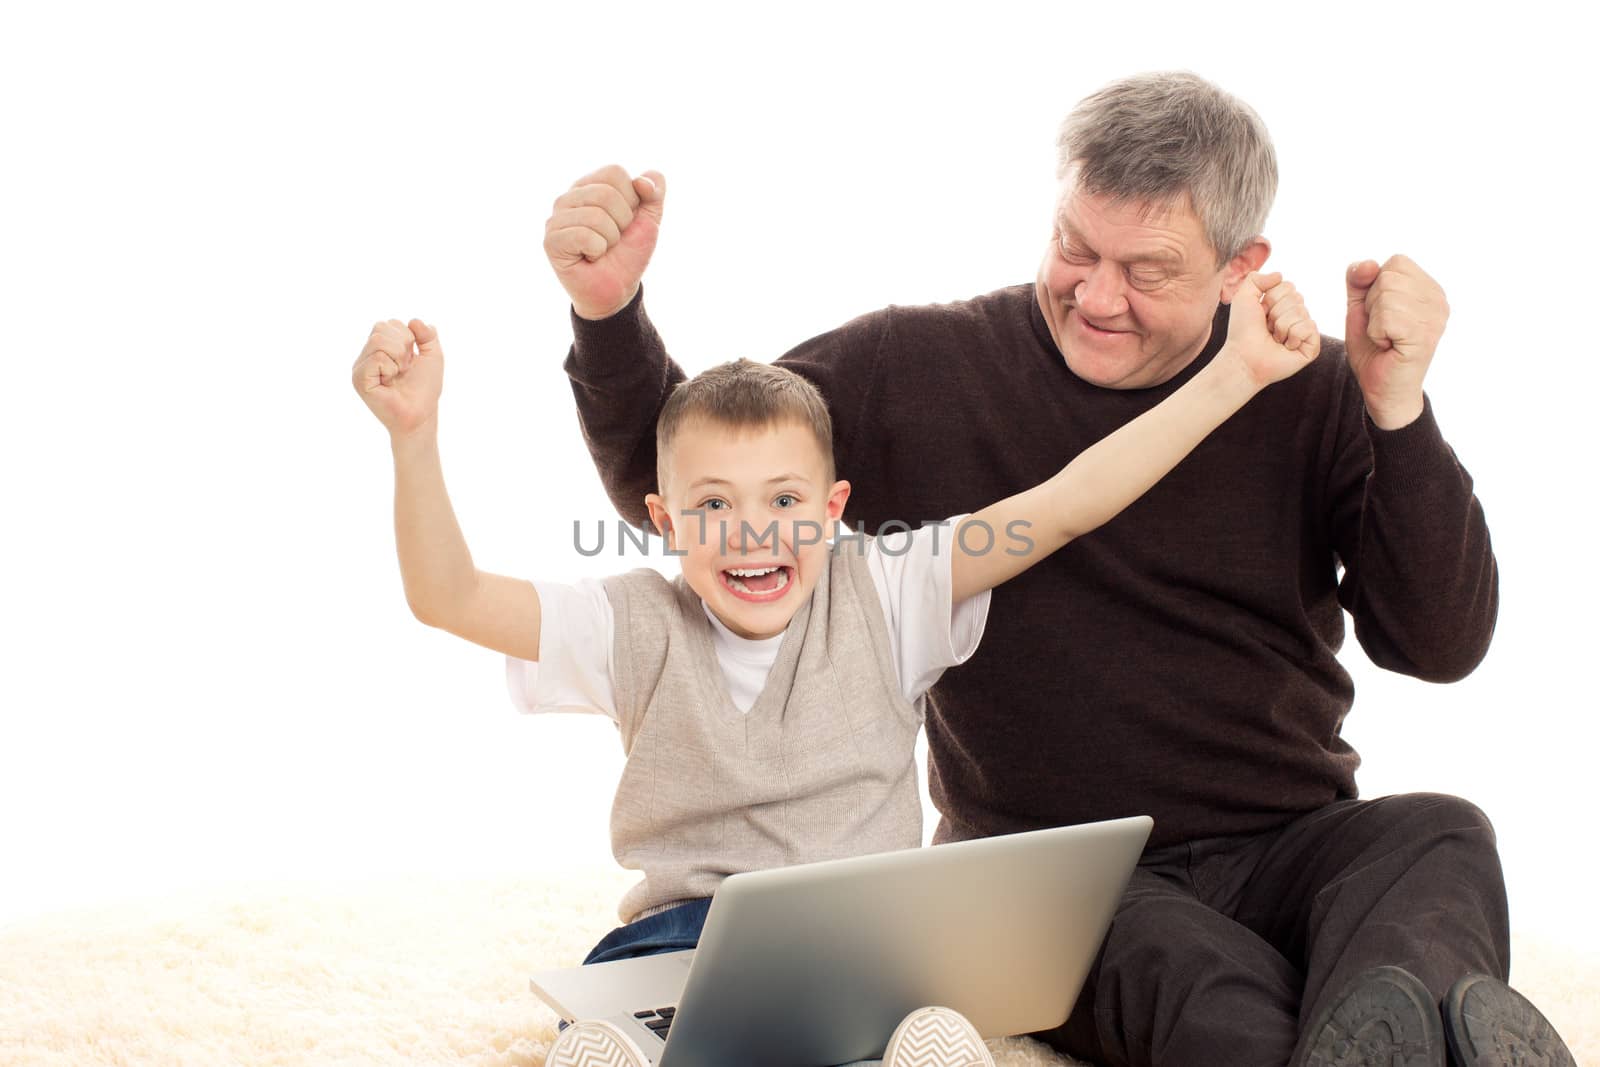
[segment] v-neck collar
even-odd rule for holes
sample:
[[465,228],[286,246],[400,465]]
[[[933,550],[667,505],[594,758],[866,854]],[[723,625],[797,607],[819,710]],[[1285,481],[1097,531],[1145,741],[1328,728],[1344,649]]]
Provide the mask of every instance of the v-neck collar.
[[[698,624],[691,627],[698,650],[714,667],[702,679],[702,693],[708,706],[717,710],[718,717],[726,722],[752,722],[778,717],[793,685],[800,647],[809,624],[811,611],[819,596],[827,596],[824,591],[831,572],[831,552],[829,566],[825,568],[811,594],[797,610],[784,630],[779,648],[760,691],[747,713],[740,710],[733,700],[715,648],[712,619],[703,600],[699,602]],[[781,696],[774,683],[783,679]]]
[[766,638],[745,638],[734,632],[713,613],[709,606],[702,601],[702,610],[712,628],[714,646],[720,639],[732,648],[735,656],[743,660],[768,659],[767,650],[772,648],[774,657],[780,648],[786,630]]

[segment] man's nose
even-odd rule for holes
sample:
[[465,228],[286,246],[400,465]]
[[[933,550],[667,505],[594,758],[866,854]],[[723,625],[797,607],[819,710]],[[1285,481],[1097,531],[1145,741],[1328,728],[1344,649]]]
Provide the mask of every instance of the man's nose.
[[1103,259],[1096,262],[1089,270],[1087,275],[1076,287],[1074,297],[1077,304],[1090,318],[1109,319],[1123,314],[1128,308],[1121,268]]

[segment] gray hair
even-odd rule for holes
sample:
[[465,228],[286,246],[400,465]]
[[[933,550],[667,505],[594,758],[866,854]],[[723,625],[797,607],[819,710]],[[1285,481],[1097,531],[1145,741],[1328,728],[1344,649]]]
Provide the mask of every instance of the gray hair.
[[1081,101],[1062,123],[1058,137],[1057,179],[1076,169],[1078,185],[1086,191],[1128,202],[1166,203],[1187,194],[1221,265],[1226,263],[1262,231],[1276,191],[1278,167],[1265,125],[1253,108],[1189,71],[1140,74],[1114,82]]

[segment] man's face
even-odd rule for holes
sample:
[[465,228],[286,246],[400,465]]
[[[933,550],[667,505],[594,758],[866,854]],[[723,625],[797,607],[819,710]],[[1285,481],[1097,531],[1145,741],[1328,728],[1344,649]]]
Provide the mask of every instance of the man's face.
[[686,553],[679,559],[686,580],[721,622],[741,637],[756,639],[779,635],[813,590],[828,561],[827,543],[850,492],[846,481],[825,482],[828,465],[812,429],[797,422],[741,430],[699,418],[683,425],[669,449],[665,495],[651,494],[645,503],[674,551]]
[[1245,274],[1265,261],[1268,245],[1259,239],[1222,268],[1186,196],[1174,204],[1117,203],[1111,197],[1080,191],[1070,171],[1060,186],[1050,244],[1039,269],[1035,293],[1052,337],[1073,373],[1096,386],[1120,389],[1144,388],[1165,382],[1187,366],[1206,346],[1219,299],[1229,300]]

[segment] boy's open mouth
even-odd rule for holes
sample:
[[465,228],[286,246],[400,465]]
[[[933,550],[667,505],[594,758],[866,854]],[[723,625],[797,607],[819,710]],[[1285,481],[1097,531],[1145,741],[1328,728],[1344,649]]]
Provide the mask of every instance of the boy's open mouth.
[[776,599],[782,595],[793,579],[793,567],[775,564],[766,566],[726,568],[719,573],[724,585],[741,599],[762,602]]

